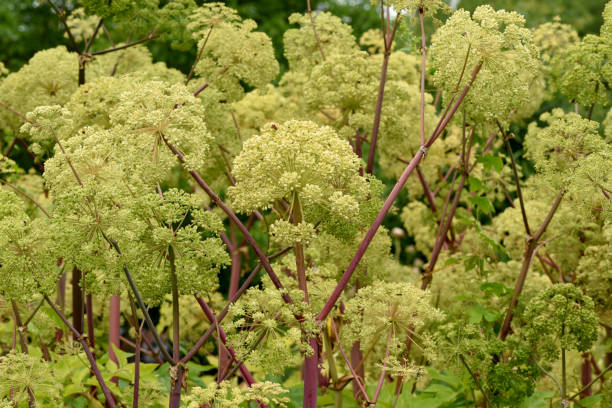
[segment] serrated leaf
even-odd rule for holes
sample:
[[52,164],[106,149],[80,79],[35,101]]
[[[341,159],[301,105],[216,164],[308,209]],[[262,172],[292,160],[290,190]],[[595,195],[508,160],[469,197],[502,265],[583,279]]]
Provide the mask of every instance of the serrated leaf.
[[555,395],[555,391],[542,391],[536,390],[533,394],[522,401],[518,408],[548,408],[550,399]]
[[494,211],[494,207],[488,198],[484,196],[480,196],[476,195],[477,196],[469,197],[468,199],[474,206],[477,210],[483,213],[488,214]]
[[493,153],[489,153],[478,157],[476,161],[482,163],[485,169],[489,171],[494,170],[499,173],[503,168],[503,162],[500,156],[494,155]]
[[496,321],[499,315],[497,312],[491,310],[484,307],[480,305],[476,305],[466,310],[466,314],[468,315],[468,319],[470,323],[476,324],[480,323],[483,319],[488,322],[492,322]]
[[480,284],[480,289],[484,292],[488,294],[492,294],[498,296],[502,296],[508,293],[510,289],[502,283],[498,282],[484,282]]
[[48,306],[42,306],[41,309],[47,316],[53,320],[58,328],[64,328],[65,326],[63,322],[59,316]]
[[575,407],[589,407],[593,406],[597,403],[602,400],[603,396],[602,394],[597,394],[599,395],[595,395],[584,398],[579,401],[579,406],[578,404],[574,404]]
[[469,191],[472,192],[488,192],[489,188],[478,178],[471,176],[470,175],[468,179],[469,187]]
[[128,353],[118,348],[113,344],[111,343],[110,345],[112,348],[117,358],[119,368],[127,367],[128,363]]

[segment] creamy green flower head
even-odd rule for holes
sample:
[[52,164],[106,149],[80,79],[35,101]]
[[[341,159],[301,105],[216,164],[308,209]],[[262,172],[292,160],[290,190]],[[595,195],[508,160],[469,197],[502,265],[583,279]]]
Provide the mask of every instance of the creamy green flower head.
[[[73,36],[77,42],[87,43],[90,40],[94,33],[100,17],[93,15],[87,15],[84,8],[80,7],[73,10],[67,18],[67,24]],[[64,35],[65,38],[69,38],[67,31]]]
[[360,340],[361,347],[364,352],[373,346],[379,358],[385,355],[386,340],[391,331],[391,337],[389,350],[391,356],[401,356],[405,349],[406,338],[410,334],[413,340],[425,357],[429,359],[435,358],[435,345],[429,335],[423,330],[428,323],[443,320],[444,314],[432,306],[429,292],[422,290],[412,284],[395,282],[391,283],[378,281],[369,286],[360,289],[354,297],[347,302],[344,317],[346,324],[344,339],[347,344],[351,344],[355,341]]
[[[282,374],[287,367],[298,367],[303,359],[301,353],[312,355],[312,349],[308,344],[306,338],[316,333],[307,331],[306,327],[314,327],[315,323],[311,313],[304,314],[307,320],[306,324],[300,324],[294,317],[297,308],[302,308],[307,305],[297,303],[288,308],[281,296],[281,292],[270,284],[261,289],[257,288],[251,288],[232,305],[229,310],[231,320],[227,319],[223,322],[223,326],[227,332],[229,345],[233,347],[239,359],[258,367],[273,374]],[[296,293],[304,293],[298,290],[291,293],[292,298]],[[299,314],[304,313],[303,308]]]
[[110,2],[107,0],[82,0],[81,2],[84,7],[86,13],[90,15],[96,15],[105,18],[112,16],[121,20],[128,20],[140,12],[156,10],[158,7],[159,0],[114,0]]
[[9,72],[9,71],[6,67],[1,61],[0,63],[0,77],[1,77],[8,74]]
[[279,384],[268,381],[259,381],[248,387],[243,387],[233,384],[229,381],[224,381],[219,384],[214,383],[210,384],[205,388],[198,387],[194,387],[184,399],[187,408],[198,408],[204,405],[214,408],[234,408],[240,406],[249,406],[251,402],[261,404],[261,403],[283,408],[292,400],[285,396],[289,391],[285,389]]
[[193,14],[198,7],[194,0],[175,0],[166,3],[159,11],[160,29],[162,39],[170,42],[170,46],[174,49],[182,51],[188,51],[193,47],[194,41],[190,32],[184,29],[186,25],[190,22]]
[[569,166],[574,166],[574,162],[591,153],[602,150],[605,144],[598,132],[599,123],[584,118],[578,114],[572,112],[566,113],[558,107],[551,112],[542,114],[539,119],[549,125],[544,128],[538,127],[536,122],[531,123],[525,141],[528,154],[539,171],[563,171]]
[[567,350],[575,350],[582,352],[588,351],[597,339],[598,320],[594,310],[594,304],[591,298],[583,294],[575,285],[569,284],[556,284],[541,293],[528,304],[523,318],[527,324],[523,333],[529,343],[538,348],[542,354],[542,358],[546,361],[556,361],[559,357],[559,348]]
[[0,189],[0,278],[4,282],[0,292],[7,299],[19,301],[27,301],[38,293],[52,294],[59,276],[53,268],[57,259],[48,253],[48,241],[49,237],[46,231],[46,219],[37,219],[31,220],[25,212],[21,200],[14,194]]
[[[411,13],[417,11],[414,9],[423,9],[425,15],[434,15],[440,10],[445,12],[450,11],[450,7],[442,0],[383,0],[383,5],[393,7],[397,12],[406,11]],[[371,4],[377,6],[381,3],[377,0],[371,0]]]
[[[254,31],[258,25],[252,20],[241,20],[234,11],[218,3],[210,3],[198,8],[191,17],[191,22],[186,26],[192,33],[193,38],[198,41],[198,47],[201,54],[195,70],[196,74],[209,84],[223,91],[231,101],[239,100],[244,93],[240,80],[253,87],[260,87],[264,86],[273,80],[279,72],[279,65],[275,58],[271,39],[264,33]],[[197,84],[193,81],[192,86],[199,87],[203,83]]]
[[28,388],[32,391],[36,399],[37,404],[34,406],[57,406],[61,405],[60,385],[56,382],[48,363],[37,357],[21,352],[13,350],[0,358],[0,397],[10,397],[13,402],[9,407],[26,406],[29,398],[28,393]]
[[119,141],[119,136],[108,130],[101,130],[93,128],[82,128],[65,140],[62,140],[62,146],[66,154],[56,145],[54,155],[45,162],[45,171],[44,175],[45,183],[56,199],[63,194],[70,194],[75,190],[83,190],[73,173],[71,166],[75,169],[85,190],[89,189],[94,192],[96,196],[106,196],[106,199],[113,199],[119,202],[129,192],[122,183],[116,182],[124,179],[123,170],[117,156],[117,151],[116,147]]
[[579,208],[592,214],[600,220],[612,221],[612,201],[609,196],[612,191],[612,173],[610,170],[612,167],[612,146],[608,143],[603,150],[592,153],[581,159],[567,185],[568,195],[571,200],[572,206]]
[[205,38],[210,30],[220,25],[226,24],[239,27],[241,20],[242,20],[238,13],[235,9],[228,7],[222,2],[212,2],[208,3],[205,3],[200,7],[193,11],[190,22],[187,28],[191,31],[193,36],[200,39]]
[[270,84],[265,88],[249,92],[240,101],[236,102],[232,105],[241,133],[241,138],[245,139],[259,133],[261,127],[270,122],[283,122],[295,116],[293,113],[294,105],[281,93],[280,89]]
[[434,71],[433,84],[442,89],[444,101],[448,104],[454,94],[458,94],[470,81],[473,71],[478,64],[483,64],[474,83],[463,102],[470,119],[478,122],[498,120],[506,125],[510,113],[527,102],[530,96],[529,87],[532,78],[539,72],[538,50],[533,41],[531,31],[524,27],[525,23],[524,17],[515,12],[497,11],[487,5],[476,8],[471,19],[469,12],[462,10],[456,11],[433,36],[430,51]]
[[0,152],[0,176],[3,176],[21,174],[24,172],[15,161],[4,155]]
[[[171,189],[163,193],[163,197],[158,193],[151,192],[136,200],[131,207],[131,213],[146,225],[137,241],[143,245],[138,248],[146,256],[133,265],[136,282],[145,281],[154,275],[161,276],[170,282],[170,264],[167,259],[170,250],[174,251],[178,287],[180,294],[193,294],[198,292],[204,295],[211,293],[218,286],[217,275],[221,266],[229,263],[229,257],[222,242],[217,236],[217,231],[222,229],[222,221],[214,214],[200,209],[196,197],[176,189]],[[163,298],[165,288],[170,288],[166,282],[157,294],[147,291],[142,295],[148,298]]]
[[[197,169],[205,166],[208,154],[211,137],[204,122],[205,111],[200,101],[191,94],[184,85],[179,84],[169,85],[163,82],[152,81],[134,84],[131,90],[122,93],[118,104],[110,113],[111,125],[115,127],[114,131],[123,133],[123,147],[126,151],[133,150],[133,166],[146,165],[142,170],[152,165],[166,172],[176,164],[176,159],[172,153],[165,145],[164,138],[184,153],[185,161],[189,169]],[[144,172],[138,172],[143,178],[148,175]]]
[[297,243],[305,245],[309,245],[316,236],[316,231],[313,224],[302,222],[296,225],[284,220],[279,220],[270,226],[270,239],[282,247],[295,245]]
[[[71,53],[63,46],[38,52],[31,58],[29,62],[18,71],[10,74],[0,83],[0,101],[25,114],[39,106],[52,105],[62,105],[66,103],[77,88],[78,58],[76,53]],[[3,109],[0,113],[0,120],[1,126],[15,134],[23,122],[21,118]]]
[[52,106],[41,106],[37,107],[32,111],[26,114],[27,119],[39,125],[28,122],[24,123],[20,130],[21,134],[30,144],[30,150],[38,156],[48,155],[52,152],[57,139],[61,140],[69,137],[73,129],[73,123],[70,111],[58,105]]
[[[289,18],[289,23],[298,24],[299,28],[286,30],[283,37],[284,53],[292,70],[309,72],[312,68],[323,60],[318,43],[313,33],[313,28],[308,14],[293,13]],[[340,18],[328,12],[321,12],[313,16],[318,36],[326,56],[337,54],[351,53],[357,49],[351,26],[342,22]]]
[[534,44],[541,50],[541,58],[544,63],[549,64],[554,56],[558,53],[563,51],[568,47],[578,42],[579,38],[578,33],[571,25],[561,23],[560,17],[555,17],[553,22],[546,22],[534,28],[533,31]]
[[342,212],[345,207],[349,213],[359,204],[353,196],[369,192],[367,180],[359,176],[360,159],[354,154],[348,142],[341,140],[332,128],[319,126],[313,122],[292,120],[279,125],[271,124],[264,126],[261,134],[246,141],[243,150],[235,160],[233,173],[236,179],[236,186],[229,189],[228,193],[234,206],[238,211],[245,212],[270,208],[276,200],[285,198],[292,202],[292,196],[297,193],[304,207],[326,203],[332,212]]
[[[237,211],[249,213],[255,210],[271,208],[278,200],[286,200],[290,205],[291,212],[300,207],[304,221],[313,224],[320,222],[322,229],[346,239],[353,239],[358,229],[370,223],[378,210],[381,183],[373,177],[366,178],[359,175],[361,161],[353,152],[348,142],[341,139],[333,129],[325,126],[321,127],[313,122],[292,120],[279,125],[271,124],[264,126],[260,135],[254,136],[244,143],[242,152],[235,158],[233,171],[237,185],[229,187],[228,196]],[[288,233],[285,228],[281,235]]]
[[382,31],[379,29],[369,29],[363,33],[359,41],[359,45],[367,50],[368,54],[376,54],[384,52],[384,41]]
[[365,51],[358,51],[348,54],[332,54],[324,61],[313,68],[310,79],[312,85],[307,88],[304,96],[308,105],[315,111],[330,107],[338,109],[346,114],[359,109],[368,108],[375,105],[380,72],[380,67],[372,62]]
[[[185,75],[173,68],[168,68],[164,62],[159,62],[153,63],[153,59],[151,53],[147,47],[143,45],[137,45],[116,52],[95,56],[92,62],[87,65],[87,70],[86,75],[88,83],[97,78],[119,77],[127,75],[134,80],[146,80],[165,81],[171,83],[184,83],[185,79]],[[119,46],[123,44],[116,44]]]
[[612,76],[605,77],[604,73],[612,74],[612,69],[609,68],[608,46],[602,37],[594,35],[587,35],[578,43],[568,48],[562,53],[558,53],[553,60],[553,75],[556,80],[558,89],[571,101],[587,107],[596,104],[608,105],[608,101],[606,93],[606,83]]

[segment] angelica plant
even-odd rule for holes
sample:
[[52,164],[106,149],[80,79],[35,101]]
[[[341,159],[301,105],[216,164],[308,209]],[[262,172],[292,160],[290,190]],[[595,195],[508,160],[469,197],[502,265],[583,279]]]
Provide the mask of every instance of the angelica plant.
[[436,70],[432,82],[443,90],[443,99],[453,102],[458,92],[470,79],[470,74],[475,67],[481,67],[478,76],[465,100],[465,107],[471,119],[478,121],[489,121],[497,119],[504,122],[511,111],[518,108],[529,99],[529,84],[540,68],[537,58],[537,49],[533,42],[533,34],[525,27],[525,20],[519,13],[496,10],[489,6],[479,6],[471,17],[466,10],[460,10],[452,15],[436,34],[432,40],[431,52],[432,64]]
[[597,320],[592,299],[582,294],[580,290],[571,284],[558,284],[546,290],[531,301],[526,310],[525,317],[528,322],[525,333],[528,342],[539,350],[544,361],[549,361],[557,359],[560,351],[562,364],[561,395],[562,404],[567,404],[566,351],[574,349],[584,351],[590,349],[597,336]]
[[[588,405],[587,395],[605,393],[598,381],[608,375],[606,344],[610,337],[609,270],[611,198],[611,112],[606,115],[610,85],[612,5],[606,5],[600,32],[585,33],[557,20],[534,27],[517,12],[484,6],[452,13],[442,0],[371,1],[380,17],[380,27],[362,27],[304,3],[304,12],[285,17],[292,26],[283,35],[283,51],[289,65],[282,72],[265,22],[249,20],[225,4],[153,0],[83,1],[74,10],[50,0],[67,45],[39,51],[23,68],[9,73],[0,62],[0,274],[0,405],[23,406],[279,407],[354,406],[511,406],[537,404],[559,384],[561,402]],[[160,49],[171,49],[177,60],[159,60]],[[183,71],[172,68],[191,55]],[[403,40],[412,31],[421,42]]]
[[[0,82],[0,91],[3,96],[2,102],[9,105],[14,109],[24,114],[34,110],[37,106],[54,105],[63,105],[77,89],[77,75],[75,71],[78,60],[76,56],[71,54],[63,45],[52,49],[41,51],[32,57],[30,61],[18,71],[10,74]],[[16,134],[24,119],[3,109],[1,114],[3,130]],[[55,67],[53,71],[48,70],[49,65]],[[23,95],[30,95],[24,99]]]

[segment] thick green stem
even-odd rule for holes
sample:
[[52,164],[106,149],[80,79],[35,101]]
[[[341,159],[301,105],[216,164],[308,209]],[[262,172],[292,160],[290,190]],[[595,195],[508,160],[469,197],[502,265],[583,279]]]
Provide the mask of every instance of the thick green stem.
[[[339,381],[338,373],[336,363],[333,354],[332,345],[330,340],[329,335],[327,330],[323,330],[323,341],[324,351],[328,362],[330,375],[334,385],[337,385]],[[342,408],[342,390],[338,388],[335,392],[334,408]]]

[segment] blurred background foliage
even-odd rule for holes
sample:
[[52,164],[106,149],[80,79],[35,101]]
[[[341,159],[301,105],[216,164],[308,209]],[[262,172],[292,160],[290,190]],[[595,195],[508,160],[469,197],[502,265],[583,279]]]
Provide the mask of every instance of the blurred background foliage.
[[[0,5],[0,60],[12,71],[17,70],[33,56],[35,52],[61,44],[68,44],[59,25],[58,20],[45,0],[1,0]],[[463,8],[471,10],[482,4],[490,4],[494,7],[517,11],[525,15],[530,26],[534,26],[550,20],[555,16],[560,16],[562,21],[573,25],[581,36],[591,33],[598,33],[602,20],[601,14],[605,4],[604,0],[447,0],[452,9]],[[306,0],[279,0],[251,1],[227,0],[227,5],[238,10],[243,18],[251,18],[259,24],[260,29],[270,35],[274,43],[277,57],[281,63],[282,67],[286,68],[282,47],[282,35],[289,26],[288,18],[291,13],[306,11]],[[380,27],[380,21],[375,7],[371,5],[370,0],[331,0],[325,1],[311,0],[312,9],[332,12],[351,25],[357,38],[366,30]],[[170,49],[167,44],[157,41],[149,45],[156,60],[166,61],[168,65],[187,72],[195,56],[195,50],[184,52]],[[66,1],[67,9],[78,7],[78,2]],[[160,5],[166,4],[168,0],[161,0]],[[200,5],[203,0],[196,0]]]

